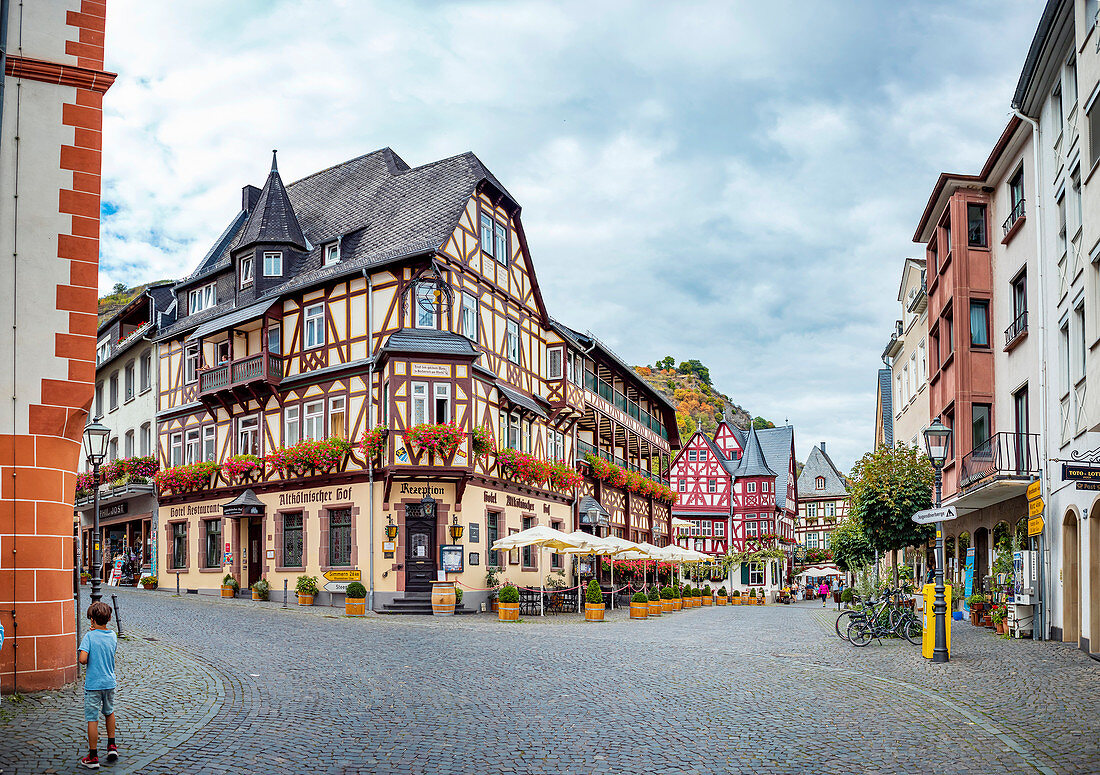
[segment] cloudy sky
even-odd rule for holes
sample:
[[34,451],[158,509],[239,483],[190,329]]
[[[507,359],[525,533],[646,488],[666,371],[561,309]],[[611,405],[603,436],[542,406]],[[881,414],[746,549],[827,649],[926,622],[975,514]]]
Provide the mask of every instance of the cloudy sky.
[[518,199],[545,299],[552,315],[598,335],[632,363],[698,358],[708,365],[717,386],[754,414],[794,423],[800,459],[822,439],[845,470],[872,443],[875,371],[899,308],[896,298],[902,258],[919,253],[910,238],[939,171],[977,172],[1009,117],[1009,100],[1042,7],[1040,0],[885,2],[415,2],[223,0],[112,0],[107,31],[108,68],[120,73],[106,100],[101,288],[188,274],[238,208],[242,184],[262,185],[274,147],[286,181],[387,145],[414,166],[472,149]]

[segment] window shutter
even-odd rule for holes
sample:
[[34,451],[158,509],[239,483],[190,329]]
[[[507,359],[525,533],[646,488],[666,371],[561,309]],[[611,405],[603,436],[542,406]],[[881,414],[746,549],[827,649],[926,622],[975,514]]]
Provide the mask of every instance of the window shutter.
[[741,563],[740,567],[741,575],[741,584],[745,586],[749,585],[749,563]]

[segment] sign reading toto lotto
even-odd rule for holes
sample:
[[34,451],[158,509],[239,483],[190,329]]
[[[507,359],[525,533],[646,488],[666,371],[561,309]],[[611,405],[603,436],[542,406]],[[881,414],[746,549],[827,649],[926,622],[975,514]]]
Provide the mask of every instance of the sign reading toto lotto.
[[922,524],[928,524],[953,520],[957,518],[957,513],[955,507],[950,506],[945,508],[921,510],[913,514],[911,518],[915,523]]
[[1064,481],[1100,481],[1100,467],[1075,464],[1063,464],[1062,469],[1062,477]]

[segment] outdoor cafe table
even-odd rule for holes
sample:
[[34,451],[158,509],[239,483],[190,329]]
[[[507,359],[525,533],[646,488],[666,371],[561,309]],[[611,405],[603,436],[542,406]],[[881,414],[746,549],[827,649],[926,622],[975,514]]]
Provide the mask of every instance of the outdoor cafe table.
[[577,590],[557,590],[549,589],[542,593],[536,589],[519,588],[519,612],[521,616],[536,616],[540,614],[540,594],[545,594],[545,613],[576,613],[577,607]]

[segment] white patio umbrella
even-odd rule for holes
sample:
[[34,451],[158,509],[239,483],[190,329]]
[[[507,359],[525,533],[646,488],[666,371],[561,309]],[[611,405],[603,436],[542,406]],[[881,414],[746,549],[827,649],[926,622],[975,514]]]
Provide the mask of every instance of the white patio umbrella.
[[[574,550],[566,550],[567,553],[580,554],[591,554],[601,556],[608,556],[611,567],[611,584],[612,588],[611,607],[614,608],[614,557],[630,554],[644,555],[644,550],[637,544],[615,536],[599,537],[580,531],[576,531],[567,535],[580,542],[581,546]],[[578,593],[578,609],[580,608]]]
[[[538,525],[498,540],[490,548],[494,551],[508,551],[527,546],[539,546],[541,559],[541,549],[549,548],[560,550],[572,549],[584,545],[582,541],[573,538],[568,534],[545,525]],[[545,611],[544,599],[545,587],[545,579],[540,577],[540,615],[544,615]]]

